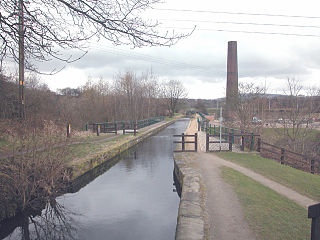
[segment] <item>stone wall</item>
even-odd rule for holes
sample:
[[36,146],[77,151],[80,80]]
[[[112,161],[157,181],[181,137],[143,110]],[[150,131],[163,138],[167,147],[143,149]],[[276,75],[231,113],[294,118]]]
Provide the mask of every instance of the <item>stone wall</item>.
[[177,222],[176,233],[175,240],[199,240],[206,239],[205,222],[205,213],[203,200],[203,193],[201,187],[201,175],[197,171],[192,168],[188,166],[186,159],[188,157],[188,153],[174,153],[174,173],[181,186],[181,196],[179,208]]

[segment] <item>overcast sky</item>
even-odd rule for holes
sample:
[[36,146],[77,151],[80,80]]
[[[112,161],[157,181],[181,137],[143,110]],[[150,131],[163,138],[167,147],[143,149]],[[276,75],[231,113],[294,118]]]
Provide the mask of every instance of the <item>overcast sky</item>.
[[[217,1],[207,0],[167,0],[166,2],[155,6],[146,13],[146,18],[158,19],[162,24],[160,30],[170,30],[174,28],[176,32],[185,33],[196,26],[194,33],[189,37],[180,41],[172,47],[147,47],[140,49],[134,49],[124,46],[115,47],[110,43],[103,41],[90,43],[89,53],[79,61],[66,66],[64,70],[53,76],[45,76],[41,77],[53,90],[66,87],[77,87],[84,84],[90,77],[94,79],[102,78],[110,82],[117,73],[125,71],[145,72],[151,69],[160,79],[176,79],[181,80],[188,90],[190,98],[198,98],[213,99],[225,96],[226,76],[227,48],[228,41],[237,41],[238,49],[239,81],[255,82],[262,86],[266,85],[269,93],[282,93],[287,78],[295,78],[300,80],[304,86],[319,86],[320,68],[320,26],[319,3],[315,1],[292,1],[282,0],[254,1],[244,0],[240,1],[232,0]],[[263,32],[267,34],[247,33],[249,32]],[[232,13],[248,13],[246,14],[230,14]],[[193,10],[191,11],[176,11],[178,10]],[[270,33],[280,33],[279,35]]]

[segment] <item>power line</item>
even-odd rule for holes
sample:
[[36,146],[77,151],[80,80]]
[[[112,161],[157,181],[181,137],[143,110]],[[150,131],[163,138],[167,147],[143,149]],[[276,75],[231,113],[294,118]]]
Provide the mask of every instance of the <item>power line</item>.
[[162,8],[153,8],[154,10],[165,11],[183,12],[187,12],[206,13],[220,14],[239,15],[245,15],[258,16],[277,17],[299,18],[314,19],[320,19],[320,17],[316,16],[311,16],[293,15],[277,14],[259,13],[240,12],[219,11],[200,10],[181,9]]
[[165,21],[182,22],[194,22],[207,23],[226,24],[245,25],[249,25],[264,26],[268,26],[285,27],[289,27],[306,28],[320,28],[320,26],[312,25],[298,25],[282,24],[264,23],[243,22],[239,22],[221,21],[214,21],[202,20],[176,19],[158,19],[161,21]]
[[[243,33],[252,34],[256,34],[275,35],[281,35],[290,36],[309,37],[315,37],[319,38],[320,36],[320,35],[308,34],[301,34],[289,33],[271,32],[250,31],[238,30],[217,29],[204,28],[196,28],[195,31],[197,30],[202,31],[207,31],[226,32]],[[163,28],[168,28],[179,29],[190,30],[195,28],[183,27],[160,27]]]

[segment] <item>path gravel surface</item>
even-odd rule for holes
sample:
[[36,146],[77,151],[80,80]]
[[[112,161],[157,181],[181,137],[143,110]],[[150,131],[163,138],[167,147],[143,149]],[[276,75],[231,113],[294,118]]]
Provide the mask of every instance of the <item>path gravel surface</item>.
[[199,169],[203,179],[206,189],[206,196],[207,194],[206,204],[210,229],[210,233],[211,239],[220,240],[247,240],[256,239],[255,235],[251,230],[248,225],[242,211],[242,207],[238,199],[231,186],[223,181],[220,172],[221,163],[212,159],[210,155],[203,153],[197,153],[192,156],[197,160]]

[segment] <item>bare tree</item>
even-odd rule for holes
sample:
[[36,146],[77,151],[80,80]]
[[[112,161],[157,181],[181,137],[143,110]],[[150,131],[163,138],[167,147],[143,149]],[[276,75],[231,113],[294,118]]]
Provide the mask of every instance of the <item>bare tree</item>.
[[[42,0],[25,1],[21,0],[6,0],[0,2],[0,64],[5,58],[14,59],[17,63],[19,59],[18,43],[22,33],[25,42],[24,47],[26,64],[26,68],[35,70],[34,64],[36,60],[41,62],[53,59],[57,59],[69,62],[77,59],[72,54],[66,55],[61,52],[62,49],[77,49],[84,50],[86,41],[94,37],[98,40],[100,38],[105,38],[116,45],[125,44],[133,45],[134,47],[151,46],[169,46],[173,44],[178,40],[187,35],[179,35],[167,32],[161,33],[157,30],[158,21],[146,21],[141,17],[141,13],[155,4],[160,2],[160,0],[107,0],[100,1],[92,0],[54,0],[50,1]],[[22,31],[19,32],[19,27],[23,24]]]
[[265,89],[258,86],[252,83],[239,83],[239,91],[236,96],[238,96],[237,101],[233,102],[231,107],[234,112],[234,118],[239,121],[241,129],[251,128],[252,126],[256,127],[260,125],[253,121],[254,117],[258,117],[262,113],[264,98],[262,98]]
[[182,99],[187,97],[187,92],[185,88],[181,82],[177,80],[171,80],[163,84],[163,96],[170,116],[173,116],[177,109],[177,107],[179,103],[181,100]]
[[307,138],[312,129],[312,123],[315,113],[319,111],[320,107],[315,101],[316,97],[319,96],[319,89],[315,88],[304,89],[300,81],[293,79],[287,79],[287,86],[284,92],[286,96],[283,100],[282,104],[284,109],[281,112],[281,120],[280,122],[282,127],[277,129],[277,132],[284,141],[285,145],[294,151],[298,151],[305,152],[305,146]]

